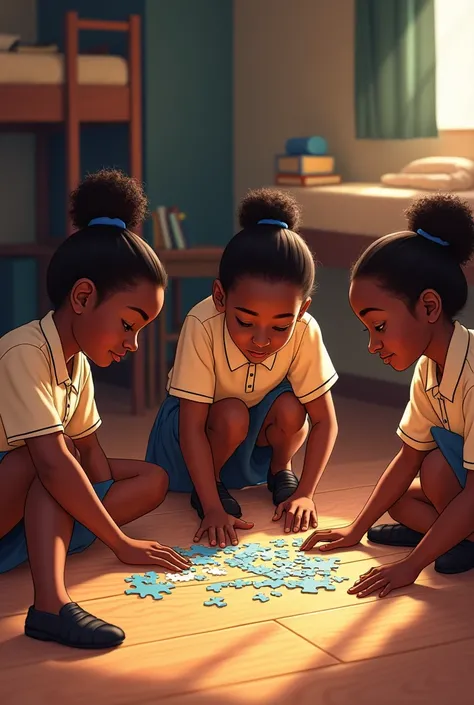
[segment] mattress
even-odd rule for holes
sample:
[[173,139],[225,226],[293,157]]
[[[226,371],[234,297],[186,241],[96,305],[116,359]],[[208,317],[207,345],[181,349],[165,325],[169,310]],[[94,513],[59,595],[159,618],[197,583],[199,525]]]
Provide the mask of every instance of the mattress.
[[[36,54],[30,53],[0,52],[0,84],[15,84],[56,85],[64,83],[65,69],[64,55],[58,53]],[[105,85],[124,86],[128,84],[128,63],[123,57],[106,55],[79,55],[78,60],[78,83],[82,85]]]
[[[433,190],[429,192],[411,189],[387,187],[376,183],[349,183],[317,187],[286,187],[285,189],[293,194],[302,207],[303,228],[359,235],[371,235],[376,237],[407,228],[404,211],[414,199],[422,195],[433,194]],[[474,210],[474,191],[460,191],[456,195],[467,201]]]

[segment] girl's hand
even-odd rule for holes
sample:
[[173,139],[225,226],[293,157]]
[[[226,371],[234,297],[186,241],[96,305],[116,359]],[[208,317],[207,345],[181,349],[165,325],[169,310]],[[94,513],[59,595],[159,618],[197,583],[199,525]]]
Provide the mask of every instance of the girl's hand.
[[162,567],[168,571],[175,571],[180,572],[189,568],[192,564],[189,559],[178,554],[172,548],[162,545],[156,541],[144,540],[136,540],[126,536],[115,552],[120,561],[127,564],[138,565],[150,565]]
[[276,509],[273,517],[273,521],[278,521],[284,512],[286,512],[285,525],[285,532],[290,532],[292,529],[294,532],[305,531],[311,526],[311,528],[316,528],[318,523],[316,507],[312,498],[305,496],[298,496],[296,493],[287,500],[279,505]]
[[364,597],[374,592],[379,592],[379,597],[383,597],[389,594],[392,590],[409,585],[415,582],[421,571],[416,567],[406,558],[398,562],[372,568],[361,576],[348,591],[349,594],[357,594],[358,599]]
[[221,508],[209,512],[205,515],[197,532],[194,538],[195,542],[199,541],[204,533],[208,531],[209,544],[214,547],[218,541],[220,547],[224,547],[228,544],[238,545],[238,538],[235,529],[243,529],[247,530],[253,528],[254,523],[242,520],[228,514]]
[[303,551],[312,549],[319,541],[326,542],[320,548],[321,551],[329,551],[338,549],[351,547],[359,543],[362,537],[354,528],[352,524],[349,526],[331,530],[319,530],[312,533],[299,549]]

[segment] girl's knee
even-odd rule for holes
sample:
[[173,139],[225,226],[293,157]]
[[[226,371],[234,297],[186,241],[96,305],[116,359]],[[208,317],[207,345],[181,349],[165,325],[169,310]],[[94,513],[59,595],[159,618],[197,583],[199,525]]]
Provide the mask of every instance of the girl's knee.
[[427,498],[431,501],[436,503],[449,497],[448,501],[460,490],[460,486],[455,475],[453,470],[444,457],[440,450],[436,449],[429,453],[422,464],[420,474],[420,480],[422,489]]
[[148,462],[143,462],[140,474],[143,480],[146,494],[150,497],[150,501],[157,507],[164,499],[168,490],[169,484],[169,477],[165,470],[159,466]]
[[304,428],[307,416],[305,407],[303,406],[292,392],[285,392],[278,397],[274,404],[275,418],[274,424],[283,432],[287,435],[293,435],[300,432]]
[[224,442],[236,447],[246,439],[249,427],[249,413],[248,408],[242,400],[232,398],[222,400],[212,405],[209,415],[207,427],[215,436]]

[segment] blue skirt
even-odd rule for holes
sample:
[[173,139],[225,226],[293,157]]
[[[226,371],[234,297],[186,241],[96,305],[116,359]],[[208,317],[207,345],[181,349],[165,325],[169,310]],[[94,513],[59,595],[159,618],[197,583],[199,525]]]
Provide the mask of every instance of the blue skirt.
[[[8,533],[0,539],[0,574],[5,573],[22,564],[28,561],[28,552],[23,519]],[[75,521],[68,551],[68,555],[81,552],[87,548],[95,541],[96,537],[91,531],[78,522]],[[95,491],[101,502],[113,483],[113,480],[109,480],[93,485]],[[0,462],[7,453],[0,452]]]
[[463,450],[464,442],[463,437],[444,428],[440,427],[431,427],[431,433],[433,438],[442,454],[452,469],[462,488],[465,488],[467,476],[468,471],[463,467]]
[[[285,379],[265,396],[257,405],[249,408],[249,430],[246,438],[227,461],[222,469],[220,476],[223,483],[230,489],[241,489],[245,487],[258,485],[266,482],[272,456],[272,450],[269,446],[259,447],[256,443],[264,421],[272,405],[281,394],[293,391],[291,384]],[[169,490],[176,492],[192,492],[193,484],[181,451],[179,440],[179,398],[168,395],[159,410],[150,435],[145,460],[158,465],[166,471],[169,477]]]

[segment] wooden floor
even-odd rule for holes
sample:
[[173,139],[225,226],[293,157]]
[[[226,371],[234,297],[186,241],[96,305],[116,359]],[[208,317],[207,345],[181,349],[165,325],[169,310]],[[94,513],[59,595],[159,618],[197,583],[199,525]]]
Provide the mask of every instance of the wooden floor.
[[[30,578],[25,567],[0,577],[0,702],[10,705],[43,705],[66,704],[117,705],[165,702],[169,705],[287,704],[294,699],[301,705],[388,705],[472,703],[472,669],[474,661],[474,572],[452,577],[437,575],[431,567],[423,571],[417,583],[382,600],[373,597],[362,601],[347,594],[348,583],[341,583],[336,591],[310,595],[283,589],[283,597],[262,604],[251,601],[249,589],[225,591],[228,602],[226,609],[203,608],[204,584],[182,583],[160,602],[123,595],[123,577],[143,569],[124,566],[98,541],[87,552],[68,561],[67,580],[71,596],[92,613],[121,626],[128,635],[124,645],[113,652],[90,653],[36,642],[23,636],[24,617],[32,595]],[[350,522],[366,500],[386,463],[398,446],[394,431],[401,411],[336,398],[340,427],[339,443],[317,493],[320,527],[331,527]],[[170,495],[158,510],[125,528],[132,537],[153,538],[171,545],[190,546],[197,521],[186,496]],[[104,448],[112,456],[142,457],[154,413],[143,419],[130,418],[117,399],[107,397],[101,436]],[[257,523],[251,540],[266,542],[283,533],[271,520],[272,508],[267,489],[259,488],[238,493],[245,517]],[[338,572],[353,579],[372,566],[403,556],[404,550],[370,546],[365,541],[359,547],[338,553],[343,563]]]

